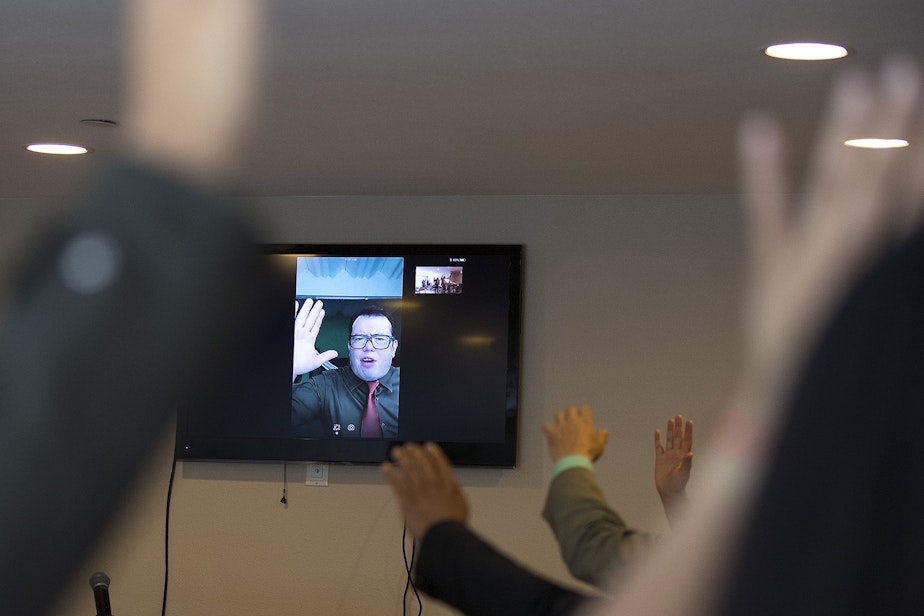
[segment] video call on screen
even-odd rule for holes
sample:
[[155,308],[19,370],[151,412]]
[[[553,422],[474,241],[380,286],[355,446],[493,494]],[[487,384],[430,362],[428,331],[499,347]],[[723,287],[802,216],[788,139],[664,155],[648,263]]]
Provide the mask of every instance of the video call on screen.
[[[330,312],[321,328],[317,345],[319,351],[335,348],[343,360],[348,356],[345,321],[357,305],[371,303],[383,305],[393,316],[398,347],[393,363],[400,368],[399,440],[475,443],[504,442],[509,400],[510,256],[502,254],[400,255],[311,255],[313,273],[307,286],[297,280],[298,262],[308,255],[269,254],[279,282],[268,301],[273,307],[270,327],[263,327],[267,350],[258,375],[228,376],[228,382],[216,385],[214,399],[188,416],[185,428],[192,436],[212,438],[285,438],[290,436],[294,300],[321,299]],[[237,382],[251,381],[237,392]],[[329,318],[331,333],[324,332]]]
[[[294,297],[301,302],[307,298],[324,302],[326,317],[316,346],[320,352],[333,347],[344,359],[347,355],[346,339],[349,317],[366,304],[384,306],[393,318],[398,348],[393,364],[401,368],[399,439],[469,442],[499,442],[504,440],[507,379],[509,307],[509,264],[506,256],[461,254],[455,255],[355,256],[282,256],[295,271]],[[323,335],[328,324],[333,337]]]

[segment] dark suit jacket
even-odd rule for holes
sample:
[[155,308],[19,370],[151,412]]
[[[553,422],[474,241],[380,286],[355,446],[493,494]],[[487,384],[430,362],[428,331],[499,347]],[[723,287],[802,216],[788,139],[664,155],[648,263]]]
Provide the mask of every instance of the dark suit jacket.
[[823,335],[796,388],[784,427],[740,554],[724,613],[731,615],[804,615],[924,614],[924,534],[920,527],[924,514],[924,457],[921,423],[924,412],[924,232],[919,232],[905,245],[882,260],[852,292]]
[[467,614],[483,616],[555,616],[573,613],[589,599],[584,595],[546,580],[516,564],[472,533],[465,525],[454,522],[444,522],[434,526],[428,531],[421,544],[415,574],[415,581],[418,587],[429,595],[446,603]]

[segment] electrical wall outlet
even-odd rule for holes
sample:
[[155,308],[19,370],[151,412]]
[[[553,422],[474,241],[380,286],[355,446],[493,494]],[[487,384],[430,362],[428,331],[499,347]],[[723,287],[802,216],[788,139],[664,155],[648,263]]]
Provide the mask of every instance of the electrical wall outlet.
[[306,464],[306,485],[321,486],[328,486],[328,465],[324,464]]

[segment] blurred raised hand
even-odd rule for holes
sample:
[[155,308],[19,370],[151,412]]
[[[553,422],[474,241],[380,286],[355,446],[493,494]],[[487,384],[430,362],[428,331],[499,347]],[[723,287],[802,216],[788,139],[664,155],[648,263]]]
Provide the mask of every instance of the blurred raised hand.
[[257,67],[260,61],[259,36],[261,28],[261,3],[255,0],[135,0],[126,4],[126,24],[123,44],[127,57],[123,126],[129,155],[199,182],[220,182],[228,179],[241,155],[242,141],[247,134],[248,116],[255,98]]

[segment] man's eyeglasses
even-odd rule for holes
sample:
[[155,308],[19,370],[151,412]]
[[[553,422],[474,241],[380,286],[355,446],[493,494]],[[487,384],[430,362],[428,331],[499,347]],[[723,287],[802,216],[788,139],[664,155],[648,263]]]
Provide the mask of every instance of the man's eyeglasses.
[[388,348],[395,338],[392,336],[381,334],[377,334],[375,335],[351,335],[348,340],[350,347],[354,349],[361,349],[365,347],[367,341],[371,342],[374,349],[381,350]]

